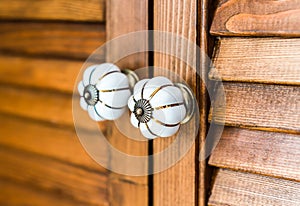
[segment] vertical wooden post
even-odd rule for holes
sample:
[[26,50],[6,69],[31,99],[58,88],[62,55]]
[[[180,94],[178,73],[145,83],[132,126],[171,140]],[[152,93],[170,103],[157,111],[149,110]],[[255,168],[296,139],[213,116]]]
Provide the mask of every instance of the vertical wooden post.
[[[127,34],[131,32],[148,29],[148,0],[107,0],[107,6],[106,10],[107,20],[106,26],[107,40],[110,40],[121,35]],[[130,206],[134,205],[139,206],[143,206],[148,205],[148,180],[147,176],[135,177],[125,175],[121,175],[111,172],[109,178],[109,200],[111,206]],[[112,145],[123,152],[127,154],[140,155],[148,155],[148,146],[147,142],[142,143],[129,139],[122,134],[111,123],[112,130],[109,136],[109,140]],[[135,69],[148,66],[148,52],[131,55],[116,63],[120,68]],[[114,59],[114,56],[118,54],[124,48],[108,48],[107,56],[106,57],[107,61]],[[111,161],[114,162],[114,157],[111,153]],[[147,162],[145,164],[147,167]]]
[[[188,152],[180,161],[170,168],[160,173],[154,175],[154,205],[175,206],[173,205],[188,206],[196,205],[197,199],[197,188],[196,181],[197,177],[196,168],[197,167],[195,158],[198,156],[196,147],[198,146],[194,143],[192,147]],[[196,43],[197,28],[196,24],[197,12],[197,6],[196,1],[190,0],[154,0],[154,30],[157,30],[169,32],[185,37],[190,41]],[[194,91],[195,94],[197,91],[196,80],[197,76],[195,71],[178,58],[160,53],[154,52],[154,66],[166,69],[175,73],[184,79]],[[154,47],[163,45],[166,52],[172,50],[179,54],[180,58],[184,56],[184,52],[189,52],[187,55],[195,60],[196,58],[196,50],[191,51],[191,48],[184,48],[179,41],[168,42],[166,39],[162,41],[155,41]],[[153,147],[154,153],[161,151],[166,147],[171,144],[174,139],[175,138],[172,137],[168,138],[159,138],[154,140]],[[194,133],[189,131],[194,129],[195,125],[191,121],[188,126],[184,130],[184,135],[180,137],[181,144],[186,144],[190,139],[188,138],[194,138]],[[154,76],[161,74],[159,70],[154,70]],[[154,160],[154,165],[156,164]]]
[[[198,67],[202,79],[198,79],[197,86],[197,97],[199,106],[200,120],[199,145],[199,149],[201,149],[205,142],[208,128],[208,119],[207,121],[209,106],[209,99],[207,89],[209,86],[208,78],[208,74],[210,63],[208,57],[211,57],[213,50],[214,43],[213,38],[209,36],[209,26],[212,20],[212,16],[214,9],[214,3],[210,0],[198,0],[198,4],[197,33],[198,31],[197,39],[197,43],[201,49],[202,52],[196,57],[200,59]],[[199,174],[198,175],[198,206],[207,206],[208,191],[210,186],[211,176],[211,169],[207,165],[207,160],[205,160],[205,151],[199,151],[199,155],[198,157],[200,161],[198,167]]]

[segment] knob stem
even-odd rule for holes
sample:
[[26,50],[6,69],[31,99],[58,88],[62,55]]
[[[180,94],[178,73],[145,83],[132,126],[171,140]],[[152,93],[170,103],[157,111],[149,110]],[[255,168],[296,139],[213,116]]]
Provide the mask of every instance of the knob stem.
[[174,83],[175,86],[179,88],[182,92],[183,97],[184,101],[184,104],[186,108],[186,116],[181,122],[181,124],[184,124],[190,121],[194,114],[195,108],[195,99],[192,91],[186,84],[180,83]]
[[121,72],[125,74],[127,76],[129,84],[131,90],[133,90],[133,89],[135,85],[139,80],[139,78],[135,72],[129,69],[123,69]]

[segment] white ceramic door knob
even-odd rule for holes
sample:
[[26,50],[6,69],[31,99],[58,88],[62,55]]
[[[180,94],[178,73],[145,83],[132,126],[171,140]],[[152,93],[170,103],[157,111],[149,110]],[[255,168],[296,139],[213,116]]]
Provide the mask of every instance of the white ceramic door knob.
[[78,86],[78,90],[80,95],[80,104],[83,110],[87,110],[89,115],[93,120],[97,121],[110,120],[114,120],[118,118],[125,112],[128,100],[131,94],[128,79],[126,75],[122,73],[119,68],[115,65],[110,63],[106,63],[98,65],[93,65],[87,68],[84,72],[83,76],[83,80],[79,82]]
[[186,97],[192,95],[188,89],[181,84],[174,84],[168,79],[164,77],[156,77],[151,79],[143,79],[136,84],[134,88],[133,94],[128,101],[128,106],[131,112],[131,122],[134,127],[139,128],[142,134],[147,138],[152,139],[158,137],[168,137],[174,135],[178,131],[181,124],[186,120],[187,116],[190,116],[194,108],[186,108],[188,107],[187,103],[192,101]]

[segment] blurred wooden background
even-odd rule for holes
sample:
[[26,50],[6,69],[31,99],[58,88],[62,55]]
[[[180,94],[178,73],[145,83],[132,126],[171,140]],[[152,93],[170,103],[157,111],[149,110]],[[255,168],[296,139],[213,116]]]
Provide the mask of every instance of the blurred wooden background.
[[108,172],[97,164],[86,154],[77,137],[74,129],[72,115],[72,93],[75,80],[84,60],[98,47],[105,42],[105,0],[46,0],[42,1],[22,0],[0,0],[0,117],[1,121],[0,132],[0,205],[108,205],[107,183],[108,179]]

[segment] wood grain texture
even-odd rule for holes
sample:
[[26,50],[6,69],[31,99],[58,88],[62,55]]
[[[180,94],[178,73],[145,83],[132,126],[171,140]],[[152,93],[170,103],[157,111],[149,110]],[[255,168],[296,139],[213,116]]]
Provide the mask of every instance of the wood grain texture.
[[[129,0],[125,2],[121,0],[111,0],[107,2],[107,17],[106,30],[107,40],[111,40],[130,33],[139,31],[148,30],[148,0]],[[133,70],[137,69],[142,68],[148,65],[148,44],[147,33],[144,38],[132,38],[132,36],[123,41],[118,41],[118,43],[112,43],[107,45],[106,60],[110,62],[113,61],[119,66]],[[139,51],[146,51],[130,55],[127,55],[128,52],[133,50],[136,49]],[[124,54],[127,56],[121,57],[124,59],[117,59]]]
[[7,113],[33,119],[52,123],[54,124],[67,126],[73,125],[72,112],[71,108],[72,106],[71,102],[72,100],[70,95],[49,92],[43,91],[36,91],[28,89],[23,89],[16,87],[11,87],[2,85],[0,88],[0,92],[1,100],[0,98],[1,109],[0,109],[2,113]]
[[[88,57],[93,51],[105,42],[105,27],[100,24],[77,24],[55,23],[32,23],[16,22],[12,23],[8,22],[0,22],[0,37],[1,41],[0,46],[0,52],[3,53],[24,54],[33,56],[56,57],[84,59]],[[104,60],[103,55],[98,58]]]
[[[0,105],[1,103],[0,112],[5,113],[36,120],[62,127],[74,128],[74,124],[72,112],[72,96],[67,94],[53,92],[49,92],[41,90],[22,89],[23,88],[0,85]],[[83,128],[88,129],[93,129],[95,125],[90,125],[84,122],[91,122],[91,121],[87,113],[81,116],[81,120],[78,124]],[[79,105],[79,99],[74,98],[74,101],[77,101]]]
[[294,86],[272,85],[258,84],[224,83],[224,87],[226,99],[226,106],[223,104],[222,99],[219,95],[220,87],[216,94],[216,99],[213,103],[213,109],[211,109],[209,119],[217,123],[224,122],[225,120],[225,125],[241,127],[245,127],[263,130],[296,133],[300,134],[300,87]]
[[[53,193],[57,195],[56,203],[60,201],[59,199],[69,199],[76,203],[75,205],[97,205],[104,206],[108,205],[107,193],[106,189],[107,185],[107,176],[100,173],[89,172],[89,171],[60,162],[53,159],[14,149],[8,147],[0,146],[0,161],[1,165],[0,176],[0,180],[8,180],[13,181],[19,184],[25,184],[29,188],[37,188],[42,191],[48,191],[50,198]],[[6,189],[1,187],[1,191]]]
[[213,58],[213,64],[209,76],[213,80],[248,82],[253,82],[270,83],[283,84],[300,85],[300,40],[296,38],[286,39],[288,38],[221,38],[215,48],[215,54]]
[[105,1],[103,0],[45,0],[12,0],[8,1],[4,0],[0,0],[0,19],[21,20],[59,20],[78,21],[82,21],[103,22],[105,19]]
[[286,180],[268,177],[247,173],[236,172],[228,170],[220,169],[216,176],[215,181],[213,187],[212,194],[210,197],[208,205],[213,206],[222,206],[229,205],[234,206],[247,205],[252,206],[275,205],[279,205],[292,206],[300,204],[300,183]]
[[45,59],[29,58],[9,56],[0,56],[0,82],[3,84],[7,84],[16,85],[22,87],[26,87],[49,90],[58,91],[67,93],[72,94],[75,82],[78,75],[83,64],[83,62],[79,61],[58,60],[52,59]]
[[266,1],[238,0],[220,0],[211,28],[211,33],[214,35],[239,36],[300,36],[300,0]]
[[217,167],[228,168],[236,170],[242,170],[260,174],[300,181],[300,136],[281,133],[267,132],[234,128],[226,127],[217,146],[210,157],[209,164]]
[[[187,206],[195,205],[197,200],[196,195],[198,191],[196,184],[196,163],[195,158],[200,154],[196,154],[196,149],[197,145],[193,144],[191,148],[183,157],[183,158],[174,165],[166,170],[154,175],[154,205],[176,205]],[[169,32],[185,37],[190,41],[196,43],[197,28],[196,24],[197,20],[197,5],[196,1],[186,0],[158,0],[154,2],[154,30]],[[154,76],[164,76],[169,77],[168,72],[172,72],[176,74],[186,81],[193,90],[196,90],[196,76],[195,71],[183,62],[191,57],[191,62],[195,62],[196,56],[196,51],[184,44],[178,39],[171,39],[156,38],[154,41],[154,49],[161,48],[162,53],[154,52],[154,66],[165,70],[154,69]],[[178,153],[182,152],[181,146],[185,145],[195,137],[194,128],[195,122],[191,121],[185,128],[180,128],[182,134],[180,138],[180,146],[177,147]],[[162,151],[173,142],[175,137],[159,138],[154,140],[153,145],[154,154]],[[165,160],[159,159],[154,159],[154,167],[165,164]],[[168,54],[168,50],[174,52],[177,56],[177,58]],[[167,155],[168,161],[175,157]]]
[[197,77],[197,82],[196,97],[198,101],[199,113],[200,117],[199,118],[200,131],[199,132],[199,140],[195,142],[199,145],[199,152],[198,152],[196,148],[196,154],[199,153],[199,166],[197,173],[197,177],[198,197],[198,206],[206,206],[208,201],[207,196],[210,186],[211,173],[211,168],[207,166],[207,160],[205,156],[206,152],[203,146],[205,144],[208,128],[208,121],[207,123],[209,108],[209,101],[207,88],[211,87],[208,78],[209,66],[211,62],[211,57],[213,52],[214,44],[214,38],[209,35],[209,28],[212,22],[212,18],[215,10],[216,2],[212,0],[199,0],[197,4],[197,42],[202,52],[196,56],[201,61],[198,61],[197,70],[198,74],[200,74],[201,78]]
[[[148,29],[148,0],[127,0],[126,2],[122,0],[111,0],[106,2],[106,36],[108,41],[113,39],[121,35],[125,35],[131,32]],[[148,176],[133,176],[116,174],[112,172],[109,178],[109,198],[111,206],[117,206],[121,205],[128,206],[134,205],[139,206],[143,206],[148,205]],[[123,43],[107,47],[106,56],[106,61],[115,63],[121,68],[137,69],[148,66],[148,52],[143,52],[136,54],[127,56],[120,60],[117,58],[120,54],[125,53],[134,47],[144,48],[147,49],[148,42],[129,41],[121,42]],[[148,156],[148,141],[138,141],[130,139],[113,124],[110,124],[111,134],[107,137],[112,145],[126,154],[137,156]],[[148,161],[146,161],[141,165],[132,165],[126,160],[120,164],[116,155],[110,153],[110,160],[112,165],[117,164],[118,166],[122,165],[123,171],[128,171],[134,168],[139,168],[140,171],[144,171],[147,175],[148,167]],[[129,132],[129,137],[137,133],[131,130],[132,128],[122,126]]]
[[[102,173],[106,173],[107,171],[88,156],[80,142],[74,130],[73,129],[59,128],[47,125],[37,121],[32,121],[28,119],[19,117],[0,114],[1,127],[0,144],[22,150],[27,151],[54,159],[62,162]],[[98,138],[91,134],[90,139]],[[102,151],[104,155],[108,151]]]
[[51,192],[45,190],[41,190],[38,188],[27,187],[29,185],[17,183],[6,179],[0,179],[1,190],[0,197],[0,201],[1,205],[11,206],[28,205],[37,205],[50,206],[54,204],[58,206],[72,206],[78,204],[78,203],[75,199],[75,201],[70,198],[67,198],[62,194]]

